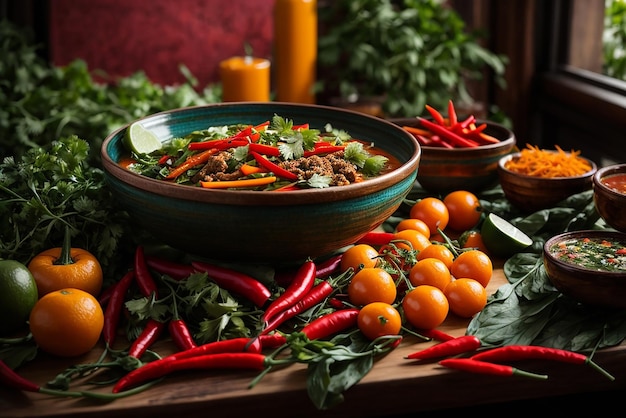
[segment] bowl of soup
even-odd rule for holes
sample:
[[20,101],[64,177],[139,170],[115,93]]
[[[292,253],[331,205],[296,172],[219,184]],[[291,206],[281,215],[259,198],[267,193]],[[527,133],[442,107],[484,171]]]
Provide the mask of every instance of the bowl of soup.
[[[422,150],[415,138],[391,122],[356,112],[326,106],[271,102],[235,102],[177,109],[148,116],[118,129],[104,140],[101,151],[106,179],[114,197],[141,229],[156,241],[198,257],[237,262],[269,263],[290,262],[323,256],[354,243],[393,214],[414,186]],[[369,156],[382,156],[388,159],[379,174],[359,174],[348,184],[334,185],[332,175],[309,173],[301,166],[296,178],[289,177],[268,163],[281,164],[283,169],[290,170],[292,161],[281,163],[274,153],[291,155],[293,161],[302,156],[296,152],[299,142],[308,143],[305,149],[319,157],[337,150],[339,140],[329,140],[325,150],[316,149],[315,133],[359,141]],[[211,164],[224,166],[223,177],[196,176],[210,163],[204,162],[173,180],[154,177],[154,170],[171,174],[181,159],[189,158],[191,146],[182,140],[193,136],[193,142],[205,142],[203,138],[214,132],[223,132],[223,139],[231,138],[237,146],[229,148],[230,156],[223,153],[226,148],[216,151]],[[161,154],[166,150],[173,155],[151,155],[152,160],[162,161],[164,166],[155,166],[151,177],[133,169],[132,161],[139,158],[131,153],[123,140],[133,123],[138,123],[163,143]],[[279,131],[275,145],[260,144],[256,134],[279,116],[285,125],[272,131]],[[254,177],[275,177],[277,181],[269,186],[257,184],[268,179],[255,180],[257,186],[243,186],[241,182],[226,188],[214,188],[213,181],[233,181]],[[240,177],[235,170],[243,171],[243,162],[262,169],[260,173]],[[225,130],[235,125],[249,133],[230,135]],[[252,161],[249,157],[253,150],[262,160]],[[349,164],[336,164],[342,170],[348,169]]]
[[545,241],[543,251],[543,262],[548,277],[553,285],[565,295],[585,304],[604,308],[619,309],[626,309],[626,234],[617,231],[605,230],[583,230],[559,234]]
[[597,211],[609,226],[621,232],[626,232],[626,164],[617,164],[599,168],[593,178],[594,202]]

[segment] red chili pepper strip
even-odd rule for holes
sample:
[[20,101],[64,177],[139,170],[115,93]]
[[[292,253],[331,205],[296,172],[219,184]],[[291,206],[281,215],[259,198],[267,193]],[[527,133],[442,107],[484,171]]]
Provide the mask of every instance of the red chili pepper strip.
[[506,345],[508,346],[499,347],[480,352],[470,358],[480,361],[503,362],[525,360],[529,359],[536,360],[549,360],[577,364],[587,364],[607,377],[611,380],[615,379],[613,376],[603,369],[587,356],[579,353],[568,350],[548,347],[528,345]]
[[149,319],[144,329],[131,345],[128,355],[135,358],[140,359],[141,357],[146,351],[159,337],[165,327],[165,323],[153,319]]
[[539,379],[548,379],[547,375],[536,374],[515,368],[511,366],[492,363],[474,360],[470,358],[450,358],[439,361],[439,364],[445,367],[465,371],[474,373],[504,376],[511,376],[516,375]]
[[476,337],[472,335],[465,335],[443,342],[439,343],[426,349],[409,354],[406,358],[409,359],[418,359],[422,360],[429,359],[452,356],[476,350],[481,346],[480,340]]
[[142,295],[146,297],[151,297],[154,293],[154,298],[158,300],[158,291],[157,286],[145,260],[144,255],[144,250],[142,245],[138,245],[135,252],[134,266],[136,279],[137,284]]
[[287,320],[321,303],[335,291],[335,287],[328,281],[322,281],[307,293],[294,305],[271,318],[263,330],[261,335],[266,334],[275,329]]
[[450,127],[455,126],[457,123],[457,115],[452,100],[448,100],[448,123]]
[[435,121],[435,122],[441,126],[445,126],[445,120],[443,116],[436,109],[429,105],[425,105],[426,110],[429,112]]
[[148,267],[161,274],[169,276],[176,280],[183,280],[196,271],[191,265],[187,264],[178,263],[148,255],[144,255],[144,259]]
[[253,151],[263,155],[267,155],[271,156],[278,157],[280,156],[280,152],[279,148],[274,146],[262,144],[255,143],[251,143],[250,145],[249,143],[249,151]]
[[261,318],[261,322],[266,323],[279,313],[289,308],[294,305],[306,294],[312,289],[316,278],[316,264],[312,261],[307,259],[297,271],[294,279],[280,296],[273,301],[267,308]]
[[5,363],[4,361],[0,360],[0,382],[6,386],[12,388],[30,392],[40,392],[40,386],[33,382],[24,378],[18,374]]
[[370,231],[361,238],[355,243],[360,244],[366,244],[380,246],[389,244],[395,237],[394,233],[386,232],[380,232]]
[[453,145],[461,147],[476,147],[477,145],[475,142],[464,138],[443,126],[437,124],[425,119],[417,117],[422,125],[433,133],[438,135],[443,138],[449,140]]
[[305,334],[310,340],[323,339],[335,334],[346,329],[357,325],[357,321],[359,310],[358,308],[347,308],[349,309],[338,310],[320,317],[316,319],[304,327],[301,332]]
[[118,393],[148,380],[153,380],[170,374],[174,372],[187,370],[210,369],[239,369],[262,370],[271,365],[265,355],[257,353],[217,353],[188,358],[162,363],[157,367],[151,368],[148,374],[144,369],[147,365],[141,367],[130,372],[118,381],[111,391],[114,393]]
[[249,300],[257,307],[262,307],[267,303],[271,296],[271,292],[261,282],[246,274],[227,268],[203,262],[194,261],[190,264],[199,272],[206,272],[211,279],[221,287],[226,290],[239,294]]
[[272,172],[277,176],[292,181],[298,180],[298,176],[296,174],[289,171],[283,168],[254,151],[250,151],[251,156],[252,155],[259,165]]
[[104,312],[103,339],[107,347],[111,347],[115,340],[123,306],[125,301],[125,295],[131,284],[135,278],[135,274],[134,270],[129,270],[115,286]]
[[304,152],[303,156],[308,157],[314,155],[328,154],[336,152],[345,150],[345,146],[343,145],[328,145],[330,146],[317,147],[312,150],[308,150]]

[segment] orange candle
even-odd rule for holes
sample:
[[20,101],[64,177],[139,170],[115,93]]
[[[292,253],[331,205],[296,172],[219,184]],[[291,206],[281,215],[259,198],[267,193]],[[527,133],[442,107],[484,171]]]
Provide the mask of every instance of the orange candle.
[[316,80],[317,40],[317,0],[276,0],[274,12],[274,57],[273,61],[276,96],[277,101],[305,103],[311,104],[315,103],[314,84]]
[[243,57],[233,57],[225,60],[220,63],[220,71],[222,87],[222,100],[225,102],[242,101],[269,101],[270,97],[270,61],[265,59],[251,57],[250,55]]

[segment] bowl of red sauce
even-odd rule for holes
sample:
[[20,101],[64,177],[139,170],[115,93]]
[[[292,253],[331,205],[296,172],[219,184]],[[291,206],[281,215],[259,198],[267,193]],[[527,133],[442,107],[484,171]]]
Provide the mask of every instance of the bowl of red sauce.
[[607,230],[584,230],[562,233],[545,241],[543,251],[543,262],[548,277],[552,284],[563,294],[585,304],[604,308],[617,309],[626,309],[626,234],[617,231]]
[[626,232],[626,163],[612,165],[600,168],[593,177],[594,203],[598,212],[608,225],[617,230],[622,232]]

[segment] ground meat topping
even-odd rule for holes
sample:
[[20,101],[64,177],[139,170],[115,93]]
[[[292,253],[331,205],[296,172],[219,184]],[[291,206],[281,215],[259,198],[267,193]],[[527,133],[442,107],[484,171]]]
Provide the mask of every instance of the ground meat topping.
[[325,156],[314,155],[309,157],[304,157],[279,163],[281,167],[296,174],[300,178],[306,180],[310,179],[315,174],[331,178],[330,186],[336,186],[347,185],[357,180],[357,169],[355,165],[343,159],[343,152],[339,151]]

